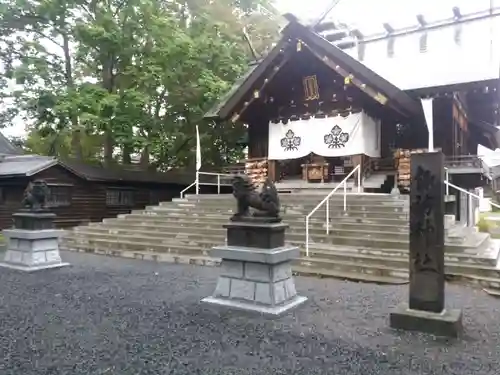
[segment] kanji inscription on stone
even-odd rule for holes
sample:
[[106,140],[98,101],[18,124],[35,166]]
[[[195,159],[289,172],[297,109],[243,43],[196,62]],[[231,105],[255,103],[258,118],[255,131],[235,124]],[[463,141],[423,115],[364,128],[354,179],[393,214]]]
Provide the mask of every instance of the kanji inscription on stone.
[[411,157],[410,214],[410,309],[422,310],[440,313],[444,308],[444,210],[444,160],[441,152],[414,154]]

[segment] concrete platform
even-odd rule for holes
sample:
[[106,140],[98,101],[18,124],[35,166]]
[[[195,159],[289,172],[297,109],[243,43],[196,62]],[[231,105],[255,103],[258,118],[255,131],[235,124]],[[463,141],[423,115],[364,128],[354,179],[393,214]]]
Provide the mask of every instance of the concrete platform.
[[60,268],[68,266],[70,266],[70,263],[60,262],[62,263],[52,264],[48,264],[33,266],[29,266],[0,262],[0,267],[1,267],[27,272],[33,272],[43,270]]
[[445,310],[441,313],[434,313],[423,311],[409,309],[408,304],[404,303],[397,307],[395,311],[390,314],[390,327],[396,329],[401,329],[411,331],[418,331],[431,334],[438,336],[459,337],[462,331],[462,314],[461,310],[455,309],[449,310]]
[[286,302],[285,304],[276,306],[263,305],[242,301],[229,300],[224,298],[219,298],[210,296],[203,299],[202,302],[209,303],[215,305],[222,306],[227,308],[231,308],[274,316],[279,316],[284,314],[290,310],[294,309],[303,303],[307,301],[307,297],[302,296],[298,296]]

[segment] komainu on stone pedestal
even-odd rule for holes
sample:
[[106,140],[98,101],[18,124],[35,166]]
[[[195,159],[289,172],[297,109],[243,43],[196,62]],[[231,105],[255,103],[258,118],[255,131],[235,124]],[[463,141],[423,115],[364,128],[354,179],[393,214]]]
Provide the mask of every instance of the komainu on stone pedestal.
[[[279,198],[275,186],[269,181],[265,182],[260,193],[257,193],[245,177],[237,176],[233,182],[233,193],[237,201],[237,211],[229,223],[223,226],[227,229],[227,245],[214,247],[211,251],[211,256],[222,259],[220,276],[214,294],[202,300],[211,304],[272,315],[280,315],[305,302],[306,298],[297,295],[291,267],[293,259],[300,256],[298,247],[285,245],[285,232],[289,225],[281,223]],[[258,211],[251,212],[250,207]]]
[[54,220],[56,215],[48,211],[46,207],[46,203],[49,190],[47,184],[42,180],[37,180],[30,183],[26,189],[22,203],[23,209],[13,215],[14,227],[3,231],[3,234],[7,241],[7,250],[3,261],[0,266],[25,271],[34,271],[52,268],[57,268],[70,265],[61,261],[58,243],[63,231],[54,229]]
[[[243,175],[238,175],[233,178],[232,187],[233,185],[233,194],[237,201],[237,212],[231,218],[232,221],[252,221],[252,218],[258,218],[259,221],[276,222],[280,222],[280,203],[277,190],[274,184],[267,178],[258,193],[249,178]],[[256,209],[252,212],[249,208]]]
[[36,180],[29,183],[24,193],[23,199],[21,205],[31,211],[38,211],[46,209],[46,203],[49,192],[48,186],[44,180]]

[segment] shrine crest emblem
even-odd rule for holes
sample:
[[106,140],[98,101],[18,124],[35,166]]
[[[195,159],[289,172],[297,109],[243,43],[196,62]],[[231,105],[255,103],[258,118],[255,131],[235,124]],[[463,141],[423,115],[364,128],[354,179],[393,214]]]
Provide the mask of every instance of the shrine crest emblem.
[[349,135],[347,132],[343,132],[341,127],[337,125],[335,125],[331,130],[330,132],[325,135],[324,136],[324,143],[329,146],[327,147],[330,148],[341,148],[346,146],[346,144],[349,140]]
[[283,137],[280,141],[281,145],[281,146],[284,150],[285,151],[296,151],[301,144],[301,137],[296,136],[294,132],[290,129],[286,132],[284,139]]

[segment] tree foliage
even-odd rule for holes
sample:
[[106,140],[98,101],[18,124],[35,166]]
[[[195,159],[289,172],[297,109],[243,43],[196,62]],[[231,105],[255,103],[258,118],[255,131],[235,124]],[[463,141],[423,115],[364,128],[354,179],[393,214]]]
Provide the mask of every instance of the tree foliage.
[[[194,164],[195,126],[200,125],[204,164],[219,166],[239,157],[241,150],[237,142],[245,132],[241,124],[207,124],[202,121],[202,116],[247,68],[252,52],[243,37],[243,29],[248,33],[257,52],[262,55],[276,38],[279,26],[272,17],[259,11],[262,6],[272,9],[269,0],[186,0],[182,2],[149,0],[0,0],[0,64],[3,68],[0,77],[0,107],[5,108],[0,115],[1,125],[7,126],[21,116],[30,126],[30,135],[24,146],[33,152],[83,159],[103,159],[107,164],[117,161],[129,164],[133,156],[140,156],[141,162],[161,169],[170,166],[185,166]],[[9,82],[15,82],[15,87],[8,89]]]

